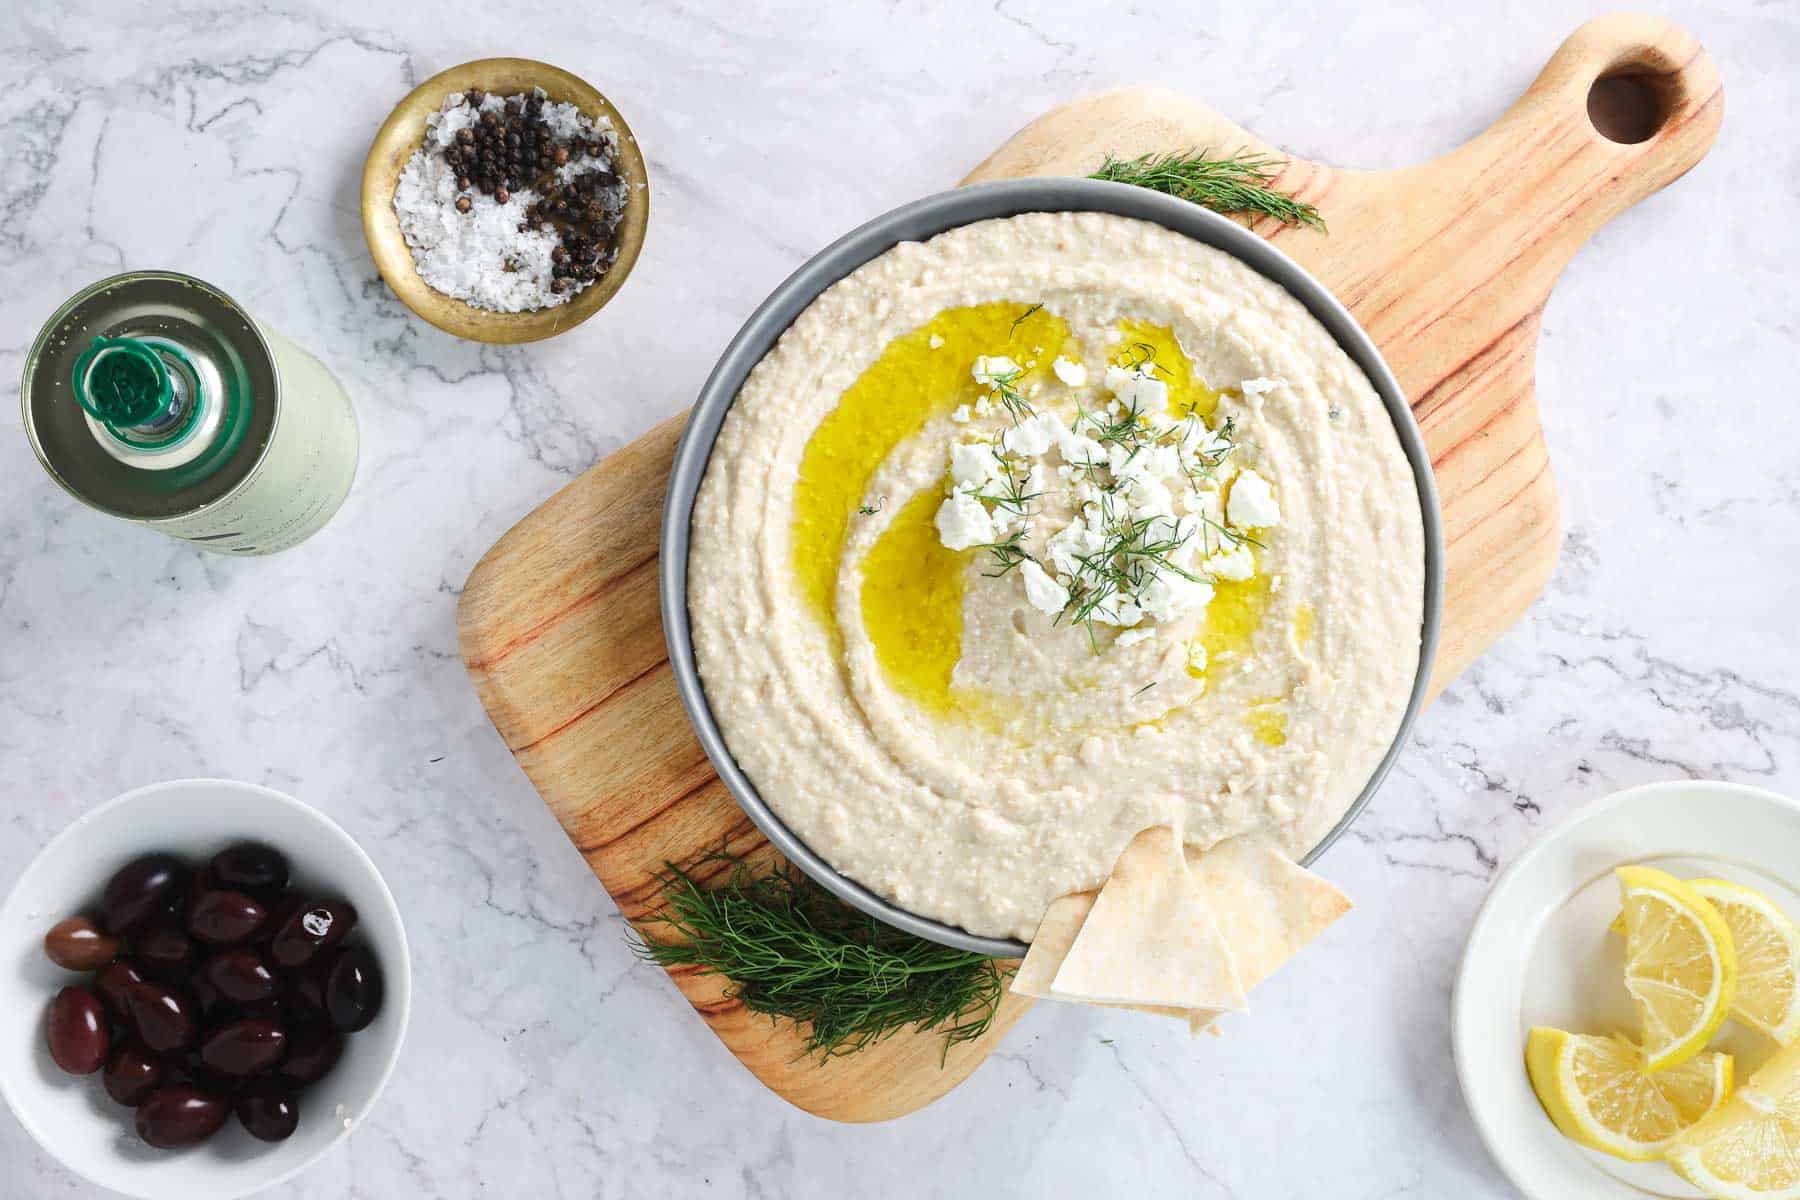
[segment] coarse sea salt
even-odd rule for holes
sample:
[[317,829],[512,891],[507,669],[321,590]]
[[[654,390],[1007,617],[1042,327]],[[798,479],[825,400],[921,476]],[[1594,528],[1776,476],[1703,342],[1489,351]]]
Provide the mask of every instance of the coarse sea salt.
[[[424,141],[404,166],[394,194],[395,212],[421,278],[435,290],[493,312],[521,312],[563,304],[594,281],[572,280],[566,292],[552,292],[552,252],[561,242],[554,228],[532,229],[527,223],[527,209],[541,197],[529,186],[512,192],[504,205],[478,190],[460,191],[455,171],[441,155],[460,131],[476,124],[482,111],[503,112],[507,100],[525,98],[487,95],[478,107],[470,105],[462,92],[447,96],[440,110],[428,115]],[[534,94],[543,99],[542,118],[557,140],[603,141],[607,152],[601,158],[578,154],[554,171],[559,183],[606,169],[617,174],[618,142],[608,118],[591,119],[572,104],[549,101],[540,88]],[[627,188],[622,179],[602,194],[602,200],[614,213],[624,209]],[[472,202],[469,213],[458,212],[455,202],[466,194]]]

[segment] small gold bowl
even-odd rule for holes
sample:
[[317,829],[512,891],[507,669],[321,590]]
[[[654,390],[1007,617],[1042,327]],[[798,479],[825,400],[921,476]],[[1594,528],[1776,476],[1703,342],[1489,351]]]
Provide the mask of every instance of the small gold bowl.
[[[621,287],[634,265],[644,240],[649,208],[648,180],[643,157],[628,124],[605,96],[581,79],[549,64],[523,58],[492,58],[469,62],[442,72],[421,84],[400,102],[378,131],[366,160],[361,187],[361,217],[371,255],[386,285],[417,315],[450,334],[488,343],[515,344],[548,338],[580,324],[605,305]],[[505,97],[542,87],[550,100],[573,104],[591,118],[608,118],[619,143],[618,169],[627,187],[626,207],[617,232],[617,254],[606,274],[565,303],[533,311],[506,313],[479,308],[435,290],[422,279],[402,233],[393,201],[401,171],[423,140],[428,114],[439,109],[447,95],[473,88]]]

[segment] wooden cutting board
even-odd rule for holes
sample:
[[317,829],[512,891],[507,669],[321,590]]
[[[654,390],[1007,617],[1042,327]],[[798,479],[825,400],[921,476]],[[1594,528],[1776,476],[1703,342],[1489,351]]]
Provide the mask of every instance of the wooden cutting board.
[[[1410,399],[1431,454],[1443,507],[1447,568],[1443,637],[1432,680],[1433,696],[1523,613],[1549,579],[1560,545],[1558,505],[1534,397],[1534,355],[1541,310],[1563,265],[1605,221],[1682,175],[1707,152],[1721,123],[1722,97],[1716,69],[1691,35],[1659,19],[1619,15],[1592,21],[1566,40],[1524,96],[1486,132],[1444,157],[1404,170],[1362,173],[1292,159],[1277,184],[1318,206],[1330,234],[1255,224],[1342,300],[1377,343]],[[711,850],[774,856],[715,776],[685,720],[672,680],[659,619],[656,562],[662,488],[683,419],[672,418],[565,487],[506,534],[473,570],[457,611],[461,649],[470,675],[498,731],[625,916],[635,921],[659,904],[653,871]],[[719,980],[675,970],[674,983],[728,1049],[775,1092],[805,1110],[840,1121],[879,1121],[915,1110],[946,1092],[974,1070],[1024,1012],[1028,1002],[1008,999],[988,1036],[941,1059],[939,1038],[903,1034],[855,1056],[817,1066],[802,1057],[799,1040],[727,998]],[[1077,100],[1032,122],[975,169],[966,181],[1092,171],[1104,157],[1187,149],[1277,151],[1201,104],[1166,90],[1124,89]],[[1605,76],[1595,100],[1642,101],[1645,140],[1625,145],[1601,136],[1589,114],[1590,88]]]

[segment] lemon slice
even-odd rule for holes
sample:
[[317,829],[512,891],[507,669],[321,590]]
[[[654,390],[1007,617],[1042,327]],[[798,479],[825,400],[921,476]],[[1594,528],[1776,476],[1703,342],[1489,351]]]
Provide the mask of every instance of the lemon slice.
[[1689,886],[1714,906],[1730,931],[1737,960],[1737,979],[1731,1015],[1786,1046],[1800,1034],[1800,928],[1766,897],[1748,887],[1717,879],[1689,880]]
[[1729,928],[1711,905],[1688,885],[1660,870],[1639,866],[1618,868],[1627,943],[1625,981],[1639,1014],[1646,1071],[1669,1069],[1699,1053],[1731,1012],[1738,966]]
[[1800,1045],[1786,1047],[1751,1077],[1748,1083],[1724,1105],[1683,1134],[1667,1151],[1668,1161],[1683,1177],[1710,1195],[1731,1200],[1777,1200],[1800,1197]]
[[1628,1160],[1660,1159],[1678,1136],[1724,1102],[1732,1086],[1733,1060],[1727,1053],[1705,1052],[1678,1066],[1653,1073],[1643,1071],[1641,1050],[1625,1038],[1580,1035],[1540,1026],[1529,1034],[1526,1057],[1528,1073],[1535,1093],[1558,1130],[1586,1147]]

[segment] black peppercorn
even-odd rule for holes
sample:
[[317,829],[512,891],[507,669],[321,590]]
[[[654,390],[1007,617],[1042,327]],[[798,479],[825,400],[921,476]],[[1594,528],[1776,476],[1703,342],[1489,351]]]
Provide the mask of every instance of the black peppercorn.
[[458,198],[455,204],[456,209],[462,213],[467,213],[471,210],[472,204],[471,198],[467,196],[463,196]]

